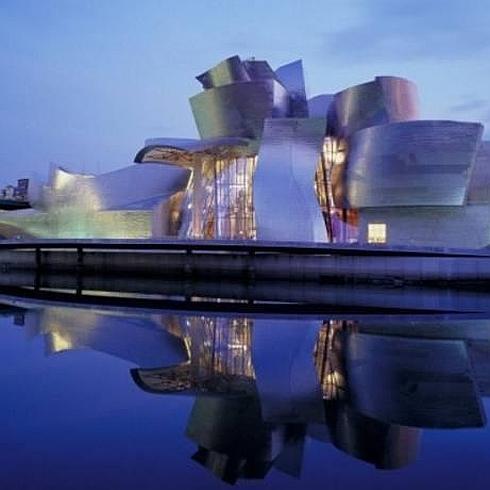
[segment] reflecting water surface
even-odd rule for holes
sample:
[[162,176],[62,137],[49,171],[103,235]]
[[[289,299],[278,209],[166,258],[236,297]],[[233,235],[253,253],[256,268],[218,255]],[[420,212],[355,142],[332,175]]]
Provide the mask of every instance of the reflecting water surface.
[[490,433],[485,423],[490,389],[490,316],[483,313],[383,314],[285,314],[181,311],[74,304],[2,296],[0,300],[0,385],[2,392],[0,419],[2,426],[0,480],[1,488],[51,489],[119,488],[123,489],[220,488],[233,484],[246,487],[287,488],[429,488],[438,484],[446,488],[487,488],[490,480]]

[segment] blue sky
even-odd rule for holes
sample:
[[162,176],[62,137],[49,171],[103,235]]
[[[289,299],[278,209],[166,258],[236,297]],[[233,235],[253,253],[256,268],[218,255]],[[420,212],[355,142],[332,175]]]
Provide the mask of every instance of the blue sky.
[[195,76],[224,58],[236,54],[268,60],[274,67],[298,58],[303,58],[309,94],[328,93],[371,79],[376,75],[396,75],[409,78],[418,84],[423,118],[430,118],[480,121],[490,126],[490,4],[487,0],[143,0],[0,0],[0,7],[0,185],[24,176],[46,177],[50,162],[89,172],[105,171],[129,164],[145,138],[160,136],[194,137],[196,132],[187,99],[201,89]]

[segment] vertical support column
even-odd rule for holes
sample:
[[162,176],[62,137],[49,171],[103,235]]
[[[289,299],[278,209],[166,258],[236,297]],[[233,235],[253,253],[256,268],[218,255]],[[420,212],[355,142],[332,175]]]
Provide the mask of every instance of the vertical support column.
[[83,247],[78,245],[77,250],[76,276],[76,295],[80,296],[83,292],[83,258],[84,260]]
[[35,249],[35,264],[36,268],[35,270],[34,287],[35,291],[39,291],[41,284],[41,279],[42,257],[42,253],[41,249],[38,245]]

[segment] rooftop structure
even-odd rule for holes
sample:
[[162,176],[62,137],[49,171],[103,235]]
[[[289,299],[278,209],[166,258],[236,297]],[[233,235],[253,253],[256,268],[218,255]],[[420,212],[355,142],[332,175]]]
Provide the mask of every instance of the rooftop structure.
[[462,247],[478,248],[490,245],[490,142],[481,142],[483,127],[480,123],[420,119],[417,91],[413,83],[400,77],[382,76],[336,93],[307,97],[301,60],[273,70],[267,62],[233,56],[196,77],[203,89],[189,100],[201,139],[152,138],[136,153],[135,164],[120,170],[97,176],[73,175],[61,169],[53,169],[48,184],[29,183],[29,201],[34,209],[0,213],[0,236],[71,238],[166,238],[254,240]]

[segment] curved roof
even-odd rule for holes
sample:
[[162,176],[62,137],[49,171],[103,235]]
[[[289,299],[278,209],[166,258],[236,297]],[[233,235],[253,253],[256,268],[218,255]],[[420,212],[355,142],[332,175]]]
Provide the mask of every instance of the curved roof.
[[85,210],[149,209],[153,207],[160,201],[185,188],[190,176],[190,170],[170,164],[164,165],[159,162],[142,166],[133,164],[129,166],[98,175],[78,174],[69,172],[61,168],[54,168],[51,173],[51,177],[48,186],[41,187],[40,195],[32,202],[32,206],[39,210],[48,210],[65,206],[79,207]]
[[329,132],[339,137],[348,137],[356,131],[378,125],[417,119],[419,115],[419,106],[416,85],[412,82],[403,78],[391,76],[378,76],[372,81],[350,87],[335,94],[329,113]]
[[255,152],[255,146],[252,141],[246,138],[232,137],[224,137],[220,138],[210,138],[201,140],[195,139],[161,138],[153,138],[145,141],[145,146],[135,155],[135,163],[158,162],[171,163],[184,166],[191,166],[204,156],[232,157],[249,155]]

